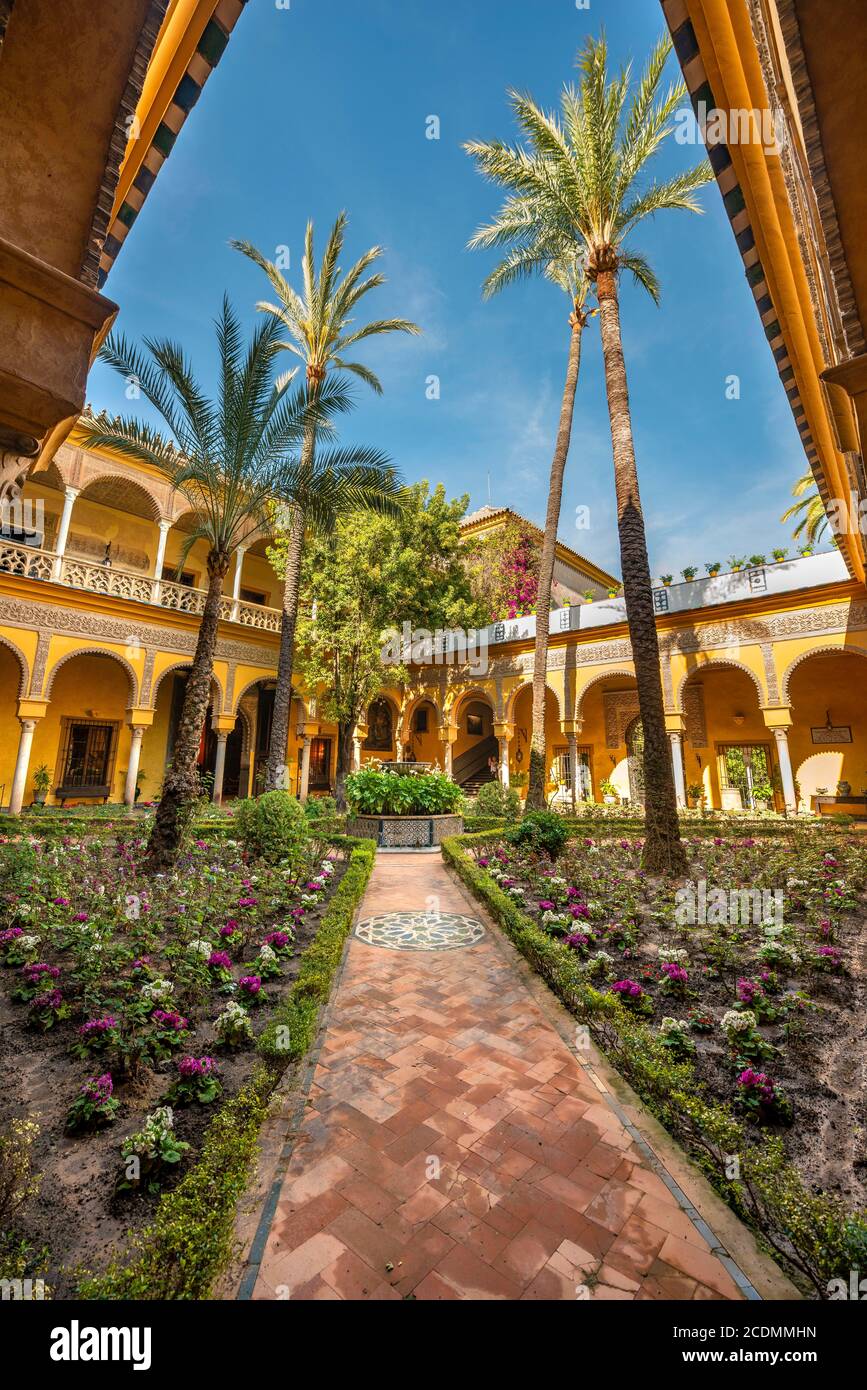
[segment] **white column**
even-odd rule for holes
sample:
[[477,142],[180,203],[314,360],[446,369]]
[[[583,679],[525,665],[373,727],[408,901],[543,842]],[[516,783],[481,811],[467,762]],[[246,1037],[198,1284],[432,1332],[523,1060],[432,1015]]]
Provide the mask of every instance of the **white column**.
[[677,803],[680,808],[685,808],[687,803],[682,751],[682,735],[678,732],[670,732],[669,736],[671,743],[671,747],[675,789],[676,793]]
[[233,603],[232,614],[232,621],[237,621],[239,605],[243,560],[247,548],[240,545],[236,551],[236,561],[233,578],[233,584],[232,599]]
[[30,756],[34,732],[37,720],[26,718],[20,720],[21,728],[15,768],[10,796],[9,813],[17,816],[21,811],[28,777]]
[[162,575],[164,562],[167,537],[172,524],[169,520],[164,519],[159,521],[159,537],[153,575],[154,583],[152,597],[152,601],[157,604],[160,600]]
[[212,793],[212,801],[217,804],[221,804],[222,798],[228,732],[217,730],[216,735],[216,748],[214,777]]
[[503,786],[508,788],[510,784],[509,749],[510,741],[508,737],[500,737],[498,741],[499,745],[500,761],[500,779]]
[[576,809],[578,788],[578,766],[577,733],[568,733],[567,737],[571,784],[570,798],[573,811]]
[[144,730],[143,726],[131,726],[131,743],[124,792],[124,804],[129,807],[135,806],[135,795],[140,759],[142,740]]
[[68,486],[64,490],[64,502],[59,524],[55,548],[55,558],[52,570],[52,579],[57,582],[61,579],[63,559],[67,543],[73,506],[75,500],[79,494],[79,489]]
[[794,779],[788,744],[787,730],[783,728],[777,728],[773,730],[776,743],[784,796],[787,811],[796,813],[798,809]]
[[311,738],[305,735],[302,739],[300,758],[300,786],[299,797],[302,803],[308,799]]
[[445,739],[444,768],[445,776],[452,777],[453,767],[453,745],[451,741]]

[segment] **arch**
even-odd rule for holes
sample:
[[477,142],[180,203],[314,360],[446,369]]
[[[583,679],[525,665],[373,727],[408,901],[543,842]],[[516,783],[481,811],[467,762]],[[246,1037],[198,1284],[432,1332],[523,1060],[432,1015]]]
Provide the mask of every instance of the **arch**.
[[[276,672],[272,674],[264,674],[251,679],[243,687],[234,698],[232,710],[227,712],[237,715],[240,711],[241,703],[245,696],[261,684],[271,682],[276,684]],[[307,703],[301,696],[296,687],[293,687],[291,699],[298,699],[304,710],[304,718],[307,719]],[[290,724],[291,722],[291,706],[290,708]]]
[[766,694],[760,678],[755,671],[743,663],[730,658],[715,657],[701,663],[687,672],[681,680],[676,695],[675,713],[683,713],[683,694],[686,685],[692,680],[708,670],[716,668],[729,668],[739,670],[749,677],[755,687],[760,709],[767,707],[768,702]]
[[[149,708],[155,709],[159,688],[166,677],[181,670],[191,670],[192,662],[189,658],[174,663],[165,669],[154,679],[151,692]],[[217,691],[219,708],[214,708],[213,713],[219,714],[223,713],[224,699],[224,691],[213,670],[211,676],[211,687]]]
[[795,670],[807,660],[813,657],[825,655],[847,656],[847,655],[867,657],[867,648],[851,645],[825,645],[808,650],[801,654],[790,663],[785,672],[781,684],[781,701],[785,704],[790,704],[790,682]]
[[[389,752],[393,750],[398,757],[401,755],[401,736],[402,728],[400,703],[387,691],[380,691],[370,701],[364,711],[364,722],[368,731],[362,743],[362,748],[369,752]],[[370,719],[370,711],[378,704],[385,704],[390,712],[390,728],[391,738],[387,748],[381,738],[379,742],[370,740],[373,738]]]
[[574,720],[579,721],[583,720],[583,704],[588,693],[596,686],[604,681],[611,679],[626,679],[636,682],[635,670],[625,667],[618,667],[596,675],[587,682],[576,695]]
[[100,498],[87,495],[92,489],[106,483],[113,483],[122,488],[133,488],[147,500],[148,519],[156,523],[164,519],[162,503],[155,493],[147,486],[144,480],[131,473],[116,469],[106,468],[95,472],[85,480],[81,480],[78,500],[90,500],[99,505],[116,506],[119,511],[125,510],[123,506],[110,502],[103,502]]
[[[507,700],[505,714],[507,723],[514,723],[514,713],[517,701],[522,692],[527,689],[532,689],[533,681],[529,680],[523,682],[511,692]],[[556,706],[558,719],[562,721],[563,715],[559,696],[546,682],[545,689],[553,698]]]
[[94,645],[75,649],[59,659],[52,668],[45,683],[43,698],[49,699],[54,682],[60,669],[70,661],[82,656],[91,655],[102,656],[112,658],[122,666],[126,672],[129,683],[129,707],[135,707],[138,703],[139,682],[137,674],[129,661],[117,652],[107,647]]
[[18,699],[23,699],[28,691],[30,676],[30,669],[28,661],[21,649],[7,636],[0,634],[0,643],[9,649],[18,660],[20,672]]
[[402,724],[402,741],[408,738],[411,731],[412,719],[415,712],[421,705],[428,704],[432,706],[435,712],[438,729],[442,727],[443,719],[443,712],[437,699],[430,695],[422,693],[412,698],[405,707]]

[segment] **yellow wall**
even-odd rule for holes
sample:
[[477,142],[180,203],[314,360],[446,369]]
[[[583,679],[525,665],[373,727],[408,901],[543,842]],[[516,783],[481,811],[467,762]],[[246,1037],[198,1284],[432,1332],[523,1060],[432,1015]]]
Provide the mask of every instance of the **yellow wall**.
[[[46,763],[51,779],[50,805],[56,801],[53,792],[62,774],[60,763],[63,717],[70,716],[119,724],[119,733],[115,739],[116,752],[111,773],[111,801],[122,800],[125,773],[130,745],[130,733],[125,722],[129,691],[128,678],[123,668],[110,657],[83,655],[71,659],[60,669],[54,681],[51,699],[45,718],[39,721],[35,730],[30,766],[30,774],[39,764]],[[29,787],[24,804],[29,802],[31,792]]]
[[[849,780],[853,794],[861,795],[867,784],[867,659],[854,655],[818,655],[802,662],[792,674],[790,685],[791,704],[795,723],[789,737],[792,764],[802,797],[807,802],[822,786],[832,795],[836,794],[836,783],[841,780]],[[833,725],[852,727],[853,744],[817,745],[812,742],[811,728],[824,728],[829,712]]]

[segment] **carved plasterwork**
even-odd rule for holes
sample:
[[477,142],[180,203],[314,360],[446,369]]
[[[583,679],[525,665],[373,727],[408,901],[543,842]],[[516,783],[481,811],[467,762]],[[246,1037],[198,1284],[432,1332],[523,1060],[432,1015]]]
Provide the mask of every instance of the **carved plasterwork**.
[[625,743],[626,730],[634,718],[640,713],[638,692],[634,689],[603,692],[604,717],[607,748],[621,748]]
[[683,698],[683,709],[687,738],[693,748],[707,748],[707,731],[703,689],[700,684],[690,684],[684,689]]

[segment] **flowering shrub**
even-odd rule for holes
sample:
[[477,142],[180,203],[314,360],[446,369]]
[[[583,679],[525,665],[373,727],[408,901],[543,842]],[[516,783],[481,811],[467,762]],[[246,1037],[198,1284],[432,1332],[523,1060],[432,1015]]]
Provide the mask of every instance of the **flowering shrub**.
[[118,1042],[117,1020],[112,1014],[90,1019],[78,1028],[79,1043],[72,1048],[75,1056],[87,1056],[88,1054],[106,1051]]
[[171,1087],[167,1098],[172,1105],[197,1103],[210,1104],[222,1093],[222,1086],[218,1074],[218,1065],[214,1058],[207,1056],[197,1057],[188,1055],[179,1059],[177,1063],[178,1076]]
[[793,1115],[791,1103],[786,1095],[767,1074],[746,1067],[738,1077],[738,1102],[741,1108],[753,1114],[760,1123],[791,1123]]
[[171,1107],[161,1106],[148,1116],[142,1129],[129,1137],[120,1148],[123,1161],[122,1173],[117,1183],[117,1192],[143,1190],[151,1194],[158,1192],[167,1172],[180,1162],[191,1145],[178,1139],[174,1131],[174,1117]]
[[642,985],[632,979],[622,979],[611,984],[610,991],[619,997],[620,1001],[635,1012],[649,1014],[653,1012],[653,1006],[652,1001]]
[[70,1132],[94,1129],[106,1126],[113,1121],[119,1108],[119,1101],[113,1096],[113,1082],[110,1073],[105,1073],[100,1076],[93,1076],[83,1083],[78,1095],[69,1108],[66,1119],[66,1129]]
[[226,1048],[238,1048],[253,1040],[254,1036],[252,1026],[247,1011],[238,1003],[230,1002],[215,1021],[214,1027],[218,1040]]
[[659,1031],[659,1041],[676,1056],[682,1056],[689,1055],[695,1052],[695,1045],[690,1037],[689,1024],[666,1015],[661,1021]]
[[265,995],[262,989],[262,979],[257,975],[250,975],[241,978],[238,983],[238,993],[242,1001],[248,1005],[259,1005],[264,1001]]

